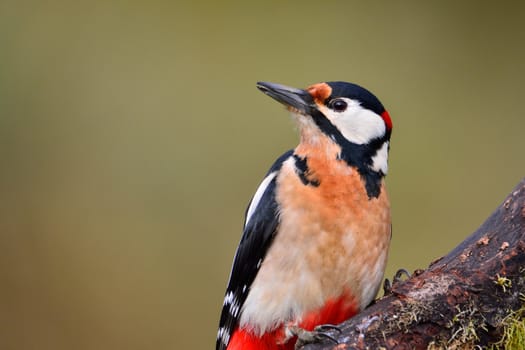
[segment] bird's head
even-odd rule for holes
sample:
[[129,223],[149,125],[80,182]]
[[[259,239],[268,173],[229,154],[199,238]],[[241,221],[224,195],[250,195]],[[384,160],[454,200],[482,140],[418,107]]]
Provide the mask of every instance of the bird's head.
[[385,175],[387,171],[387,161],[390,137],[392,129],[392,122],[388,113],[376,96],[366,89],[358,85],[350,83],[337,81],[338,82],[325,82],[312,85],[305,89],[298,89],[278,84],[263,82],[257,83],[257,87],[263,92],[286,106],[296,118],[302,135],[301,143],[314,143],[321,138],[330,140],[340,147],[340,156],[352,165],[358,166],[363,171],[369,169]]
[[260,82],[256,85],[261,91],[288,107],[291,112],[298,115],[300,126],[304,123],[313,122],[318,129],[332,138],[338,138],[334,133],[338,133],[348,141],[355,144],[366,144],[378,139],[388,142],[392,129],[392,122],[388,113],[376,96],[361,86],[345,82],[329,82],[314,84],[303,90],[267,82]]

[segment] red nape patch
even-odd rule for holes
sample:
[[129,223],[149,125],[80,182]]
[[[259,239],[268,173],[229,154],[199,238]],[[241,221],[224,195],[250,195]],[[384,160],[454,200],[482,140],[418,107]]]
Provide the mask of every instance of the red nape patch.
[[331,95],[332,91],[332,89],[328,84],[324,83],[319,83],[310,86],[306,89],[309,94],[311,95],[315,102],[321,104]]
[[387,127],[387,129],[391,131],[393,126],[391,118],[388,112],[388,111],[385,110],[382,114],[381,112],[381,117],[382,117]]

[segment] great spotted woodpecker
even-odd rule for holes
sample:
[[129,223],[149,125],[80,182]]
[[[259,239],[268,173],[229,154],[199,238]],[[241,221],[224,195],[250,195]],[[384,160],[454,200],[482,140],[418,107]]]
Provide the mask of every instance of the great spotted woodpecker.
[[381,103],[372,93],[360,86],[345,82],[330,82],[314,84],[304,90],[260,81],[256,86],[263,92],[286,106],[299,126],[300,142],[298,146],[278,158],[259,186],[246,211],[243,234],[235,256],[224,300],[216,344],[216,350],[256,350],[293,349],[298,329],[309,331],[322,324],[339,323],[360,311],[372,301],[378,291],[383,277],[391,235],[390,203],[384,185],[392,126],[390,116]]

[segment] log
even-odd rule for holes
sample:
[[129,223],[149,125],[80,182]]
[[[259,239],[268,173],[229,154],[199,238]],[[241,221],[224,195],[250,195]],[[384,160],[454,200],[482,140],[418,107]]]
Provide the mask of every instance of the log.
[[339,325],[337,329],[324,332],[335,340],[325,338],[300,347],[305,350],[350,349],[444,349],[473,348],[477,345],[484,346],[500,340],[505,318],[509,313],[522,307],[525,296],[525,181],[524,178],[504,201],[478,229],[447,255],[431,263],[426,270],[415,271],[411,277],[392,286],[391,293],[378,300],[359,314]]

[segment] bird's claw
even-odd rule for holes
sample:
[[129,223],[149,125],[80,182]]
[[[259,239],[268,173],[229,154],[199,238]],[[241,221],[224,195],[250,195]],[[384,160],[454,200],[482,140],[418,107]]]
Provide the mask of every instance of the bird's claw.
[[395,274],[393,278],[393,284],[403,281],[403,276],[406,276],[406,280],[407,279],[411,277],[411,275],[406,269],[402,268],[395,273]]
[[392,282],[387,278],[384,282],[383,287],[384,295],[388,295],[392,293],[392,287],[396,284],[403,281],[403,276],[406,276],[406,279],[410,278],[411,274],[405,269],[401,268],[395,273],[393,277]]
[[295,336],[297,336],[297,340],[295,344],[295,350],[299,349],[305,345],[318,341],[323,340],[329,340],[336,344],[339,344],[339,341],[332,335],[328,332],[335,331],[341,334],[341,329],[335,325],[326,324],[324,325],[320,325],[315,327],[313,331],[308,331],[302,328],[295,326],[288,327],[288,331],[292,333]]
[[322,332],[335,331],[340,334],[342,333],[342,331],[338,325],[330,324],[321,324],[323,325],[319,325],[314,328],[314,331],[318,332]]

